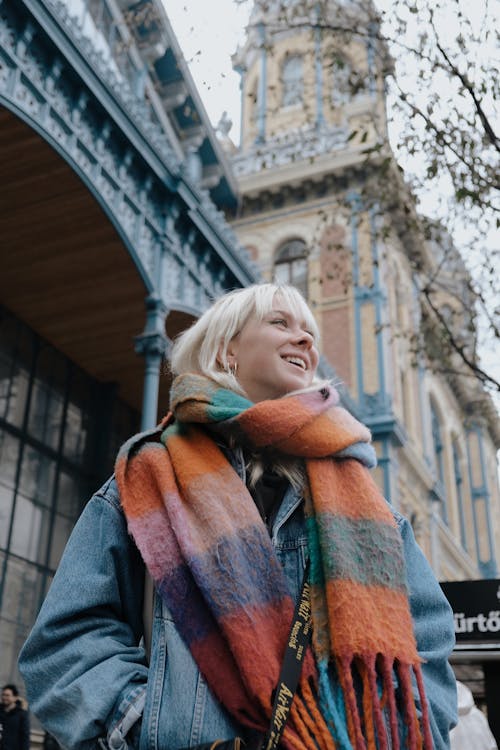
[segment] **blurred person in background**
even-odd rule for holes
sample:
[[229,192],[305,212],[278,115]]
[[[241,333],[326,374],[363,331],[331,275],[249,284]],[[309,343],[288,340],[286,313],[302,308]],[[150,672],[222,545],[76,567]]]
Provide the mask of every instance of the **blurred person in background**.
[[471,690],[464,684],[457,680],[458,708],[458,725],[452,729],[450,734],[451,744],[451,750],[498,750],[496,741],[490,729],[485,715],[476,707]]
[[29,750],[30,744],[30,727],[28,711],[24,708],[19,693],[17,686],[13,684],[8,684],[3,686],[1,695],[0,716],[0,750]]

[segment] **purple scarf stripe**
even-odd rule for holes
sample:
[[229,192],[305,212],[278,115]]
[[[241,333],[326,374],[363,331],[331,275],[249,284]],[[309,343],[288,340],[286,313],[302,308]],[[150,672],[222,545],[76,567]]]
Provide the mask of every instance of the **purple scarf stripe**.
[[201,641],[211,633],[218,630],[218,626],[212,614],[207,611],[207,606],[199,590],[187,565],[183,564],[170,571],[156,587],[171,615],[175,614],[176,625],[182,637],[187,645]]
[[[290,596],[283,570],[277,558],[268,552],[269,541],[265,527],[248,527],[241,530],[237,537],[222,538],[215,549],[192,557],[189,561],[189,565],[198,586],[201,591],[210,611],[220,620],[240,609],[249,610],[257,606],[283,600]],[[231,585],[233,581],[238,581],[238,586]]]

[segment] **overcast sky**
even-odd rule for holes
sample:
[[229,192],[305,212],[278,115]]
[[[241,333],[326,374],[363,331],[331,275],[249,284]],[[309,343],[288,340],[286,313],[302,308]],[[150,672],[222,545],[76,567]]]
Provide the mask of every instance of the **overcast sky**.
[[227,111],[234,124],[230,134],[235,143],[239,142],[240,108],[239,75],[232,70],[231,56],[245,37],[245,28],[251,7],[250,1],[240,4],[232,0],[164,0],[166,10],[191,71],[212,123],[216,125],[223,111]]

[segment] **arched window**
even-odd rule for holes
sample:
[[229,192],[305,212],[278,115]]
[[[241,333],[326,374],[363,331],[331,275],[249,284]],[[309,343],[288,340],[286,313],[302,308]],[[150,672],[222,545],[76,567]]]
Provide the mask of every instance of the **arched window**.
[[307,258],[307,246],[301,239],[294,239],[281,246],[275,256],[274,275],[274,280],[278,283],[286,283],[295,286],[307,299],[308,289]]
[[446,498],[445,473],[444,466],[444,448],[441,435],[441,426],[439,417],[436,408],[431,402],[430,411],[431,409],[431,422],[434,458],[437,473],[438,485],[438,489],[442,500],[441,505],[441,514],[444,522],[448,524],[448,518]]
[[282,106],[290,106],[302,104],[303,98],[303,58],[299,55],[293,55],[286,58],[283,64],[282,71],[282,81],[283,87]]
[[357,97],[365,94],[367,90],[367,74],[359,71],[355,69],[350,61],[346,58],[337,57],[333,65],[332,100],[335,105],[340,106],[349,102]]

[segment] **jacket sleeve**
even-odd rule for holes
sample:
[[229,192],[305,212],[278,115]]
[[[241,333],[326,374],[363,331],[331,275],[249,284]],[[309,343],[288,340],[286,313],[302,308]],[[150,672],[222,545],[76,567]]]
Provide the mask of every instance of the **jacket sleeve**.
[[434,750],[449,750],[449,731],[457,722],[457,696],[455,676],[449,664],[448,659],[455,645],[454,622],[451,608],[440,587],[431,568],[416,541],[411,526],[408,521],[399,514],[395,514],[403,541],[406,564],[410,607],[413,620],[418,652],[422,659],[422,672],[429,709],[430,721],[434,744]]
[[115,480],[109,480],[86,506],[72,533],[51,586],[32,631],[20,654],[19,667],[24,679],[31,708],[46,729],[65,747],[75,750],[87,750],[97,747],[99,738],[113,735],[113,747],[119,750],[127,745],[117,741],[117,728],[124,721],[131,725],[141,713],[148,673],[145,652],[140,642],[142,634],[142,602],[144,582],[144,568],[138,552],[127,532],[126,523],[118,502],[118,493]]

